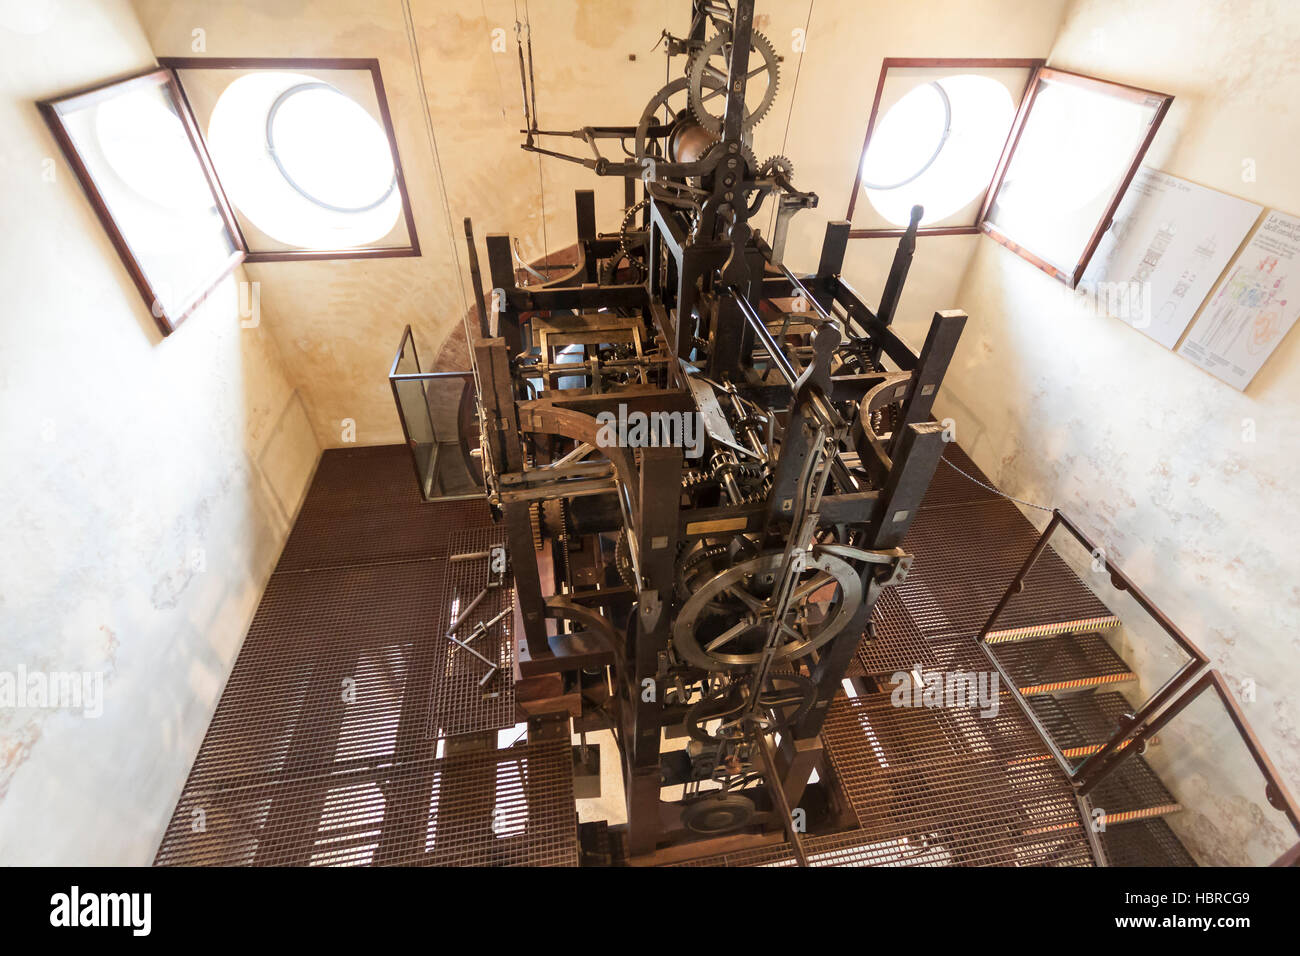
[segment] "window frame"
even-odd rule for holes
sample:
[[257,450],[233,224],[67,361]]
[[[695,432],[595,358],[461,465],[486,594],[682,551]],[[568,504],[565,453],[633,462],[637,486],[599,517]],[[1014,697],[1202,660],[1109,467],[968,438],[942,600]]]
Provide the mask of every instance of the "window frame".
[[[246,259],[246,246],[226,197],[200,138],[199,130],[174,74],[164,68],[152,67],[145,71],[114,79],[36,102],[37,106],[154,320],[161,334],[166,337],[197,309],[210,293]],[[114,98],[128,92],[151,86],[163,86],[171,99],[192,146],[234,250],[213,272],[211,277],[194,290],[187,290],[179,306],[169,310],[160,300],[154,285],[114,215],[64,122],[64,115]]]
[[402,212],[409,241],[405,246],[332,249],[285,249],[256,251],[249,248],[236,219],[235,225],[245,254],[245,261],[251,263],[293,261],[421,257],[421,252],[413,212],[401,162],[378,59],[370,58],[220,57],[158,57],[158,63],[173,75],[191,122],[198,132],[204,157],[210,166],[206,135],[198,125],[180,74],[182,70],[362,70],[370,72],[382,126],[392,154],[397,189],[402,203]]
[[[981,232],[1072,289],[1076,288],[1107,230],[1111,227],[1115,213],[1163,122],[1174,99],[1173,95],[1118,83],[1079,73],[1042,66],[1031,77],[1029,90],[1013,124],[1012,131],[980,211],[978,223]],[[1153,98],[1161,101],[1123,176],[1106,206],[1079,258],[1073,265],[1052,263],[1011,239],[987,219],[1001,186],[1041,87],[1042,79],[1074,85],[1122,99],[1144,102]]]
[[[883,60],[868,120],[862,148],[856,165],[854,179],[845,219],[851,223],[862,186],[862,169],[879,116],[884,88],[890,69],[920,68],[937,69],[953,68],[1026,69],[1028,74],[1007,139],[1008,145],[1016,132],[1024,105],[1030,91],[1034,89],[1035,79],[1045,60],[1038,58],[952,58],[890,57]],[[980,225],[987,203],[987,193],[974,224],[918,227],[916,236],[965,235],[978,235],[981,231]],[[850,229],[849,238],[895,238],[903,236],[907,231],[906,226]],[[1002,171],[1007,149],[1005,145],[989,187],[990,192]]]
[[[856,168],[846,218],[851,222],[862,185],[862,167],[877,120],[885,82],[890,68],[1028,68],[1030,73],[1005,144],[973,225],[918,227],[916,236],[962,235],[983,234],[1073,289],[1077,287],[1113,218],[1174,100],[1173,95],[1048,66],[1043,59],[985,58],[885,58],[882,63],[862,149]],[[1080,86],[1118,98],[1144,102],[1159,100],[1153,118],[1077,261],[1073,263],[1056,264],[1020,245],[989,221],[988,217],[1014,155],[1044,80]],[[850,229],[849,238],[898,238],[906,233],[906,227]]]

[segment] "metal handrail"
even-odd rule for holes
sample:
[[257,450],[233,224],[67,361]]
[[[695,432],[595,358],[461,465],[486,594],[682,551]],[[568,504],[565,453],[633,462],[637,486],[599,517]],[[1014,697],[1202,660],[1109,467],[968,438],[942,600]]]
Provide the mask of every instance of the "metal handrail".
[[[1120,568],[1070,519],[1058,509],[1053,509],[1052,517],[977,636],[977,642],[1006,683],[1010,693],[1081,796],[1090,790],[1136,749],[1128,746],[1134,730],[1150,719],[1182,690],[1208,664],[1209,659],[1124,571]],[[1021,591],[1025,578],[1046,549],[1050,538],[1058,527],[1063,527],[1094,555],[1100,554],[1112,585],[1118,590],[1129,593],[1137,603],[1174,641],[1188,656],[1188,660],[1134,713],[1123,718],[1111,737],[1096,751],[1088,756],[1077,766],[1073,766],[1056,745],[1050,734],[997,659],[987,640],[995,622],[1015,595]]]

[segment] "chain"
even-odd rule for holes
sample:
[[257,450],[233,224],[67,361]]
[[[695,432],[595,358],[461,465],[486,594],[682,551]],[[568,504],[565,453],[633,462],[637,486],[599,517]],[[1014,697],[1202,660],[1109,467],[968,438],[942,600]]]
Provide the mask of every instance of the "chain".
[[998,489],[975,478],[956,466],[944,456],[940,460],[962,476],[983,488],[1011,501],[1032,508],[1051,513],[1054,509],[1008,495]]

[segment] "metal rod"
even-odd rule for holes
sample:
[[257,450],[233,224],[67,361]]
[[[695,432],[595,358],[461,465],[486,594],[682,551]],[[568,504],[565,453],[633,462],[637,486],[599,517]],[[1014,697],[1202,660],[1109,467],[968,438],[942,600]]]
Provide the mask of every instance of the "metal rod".
[[472,221],[470,217],[464,217],[464,228],[468,251],[468,256],[475,301],[478,312],[481,337],[486,338],[491,337],[491,326],[482,287],[482,276],[473,232]]
[[453,555],[448,558],[448,563],[454,563],[468,560],[481,559],[486,559],[490,557],[490,551],[478,551],[480,552],[462,553]]
[[457,616],[449,628],[447,636],[454,641],[456,640],[453,636],[460,626],[475,608],[489,592],[489,588],[485,586],[475,599]]
[[790,840],[793,853],[799,866],[808,867],[808,861],[802,843],[802,837],[794,826],[793,815],[779,774],[776,767],[770,741],[766,735],[760,733],[756,742],[760,757],[764,765],[764,775],[778,810],[781,815],[783,826]]

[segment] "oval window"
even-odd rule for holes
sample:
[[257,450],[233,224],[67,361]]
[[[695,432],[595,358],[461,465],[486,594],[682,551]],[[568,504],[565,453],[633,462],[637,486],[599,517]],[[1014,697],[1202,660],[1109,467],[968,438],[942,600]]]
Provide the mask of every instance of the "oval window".
[[363,105],[333,86],[303,74],[268,71],[245,74],[231,82],[216,100],[209,122],[208,145],[231,202],[253,226],[284,245],[310,249],[342,249],[372,243],[389,235],[403,212],[391,145],[381,123]]
[[874,131],[862,165],[862,187],[875,211],[895,225],[907,225],[913,204],[924,206],[923,225],[948,218],[976,199],[988,187],[1015,115],[1015,105],[1008,89],[995,79],[974,74],[963,74],[925,83],[910,90],[889,109]]

